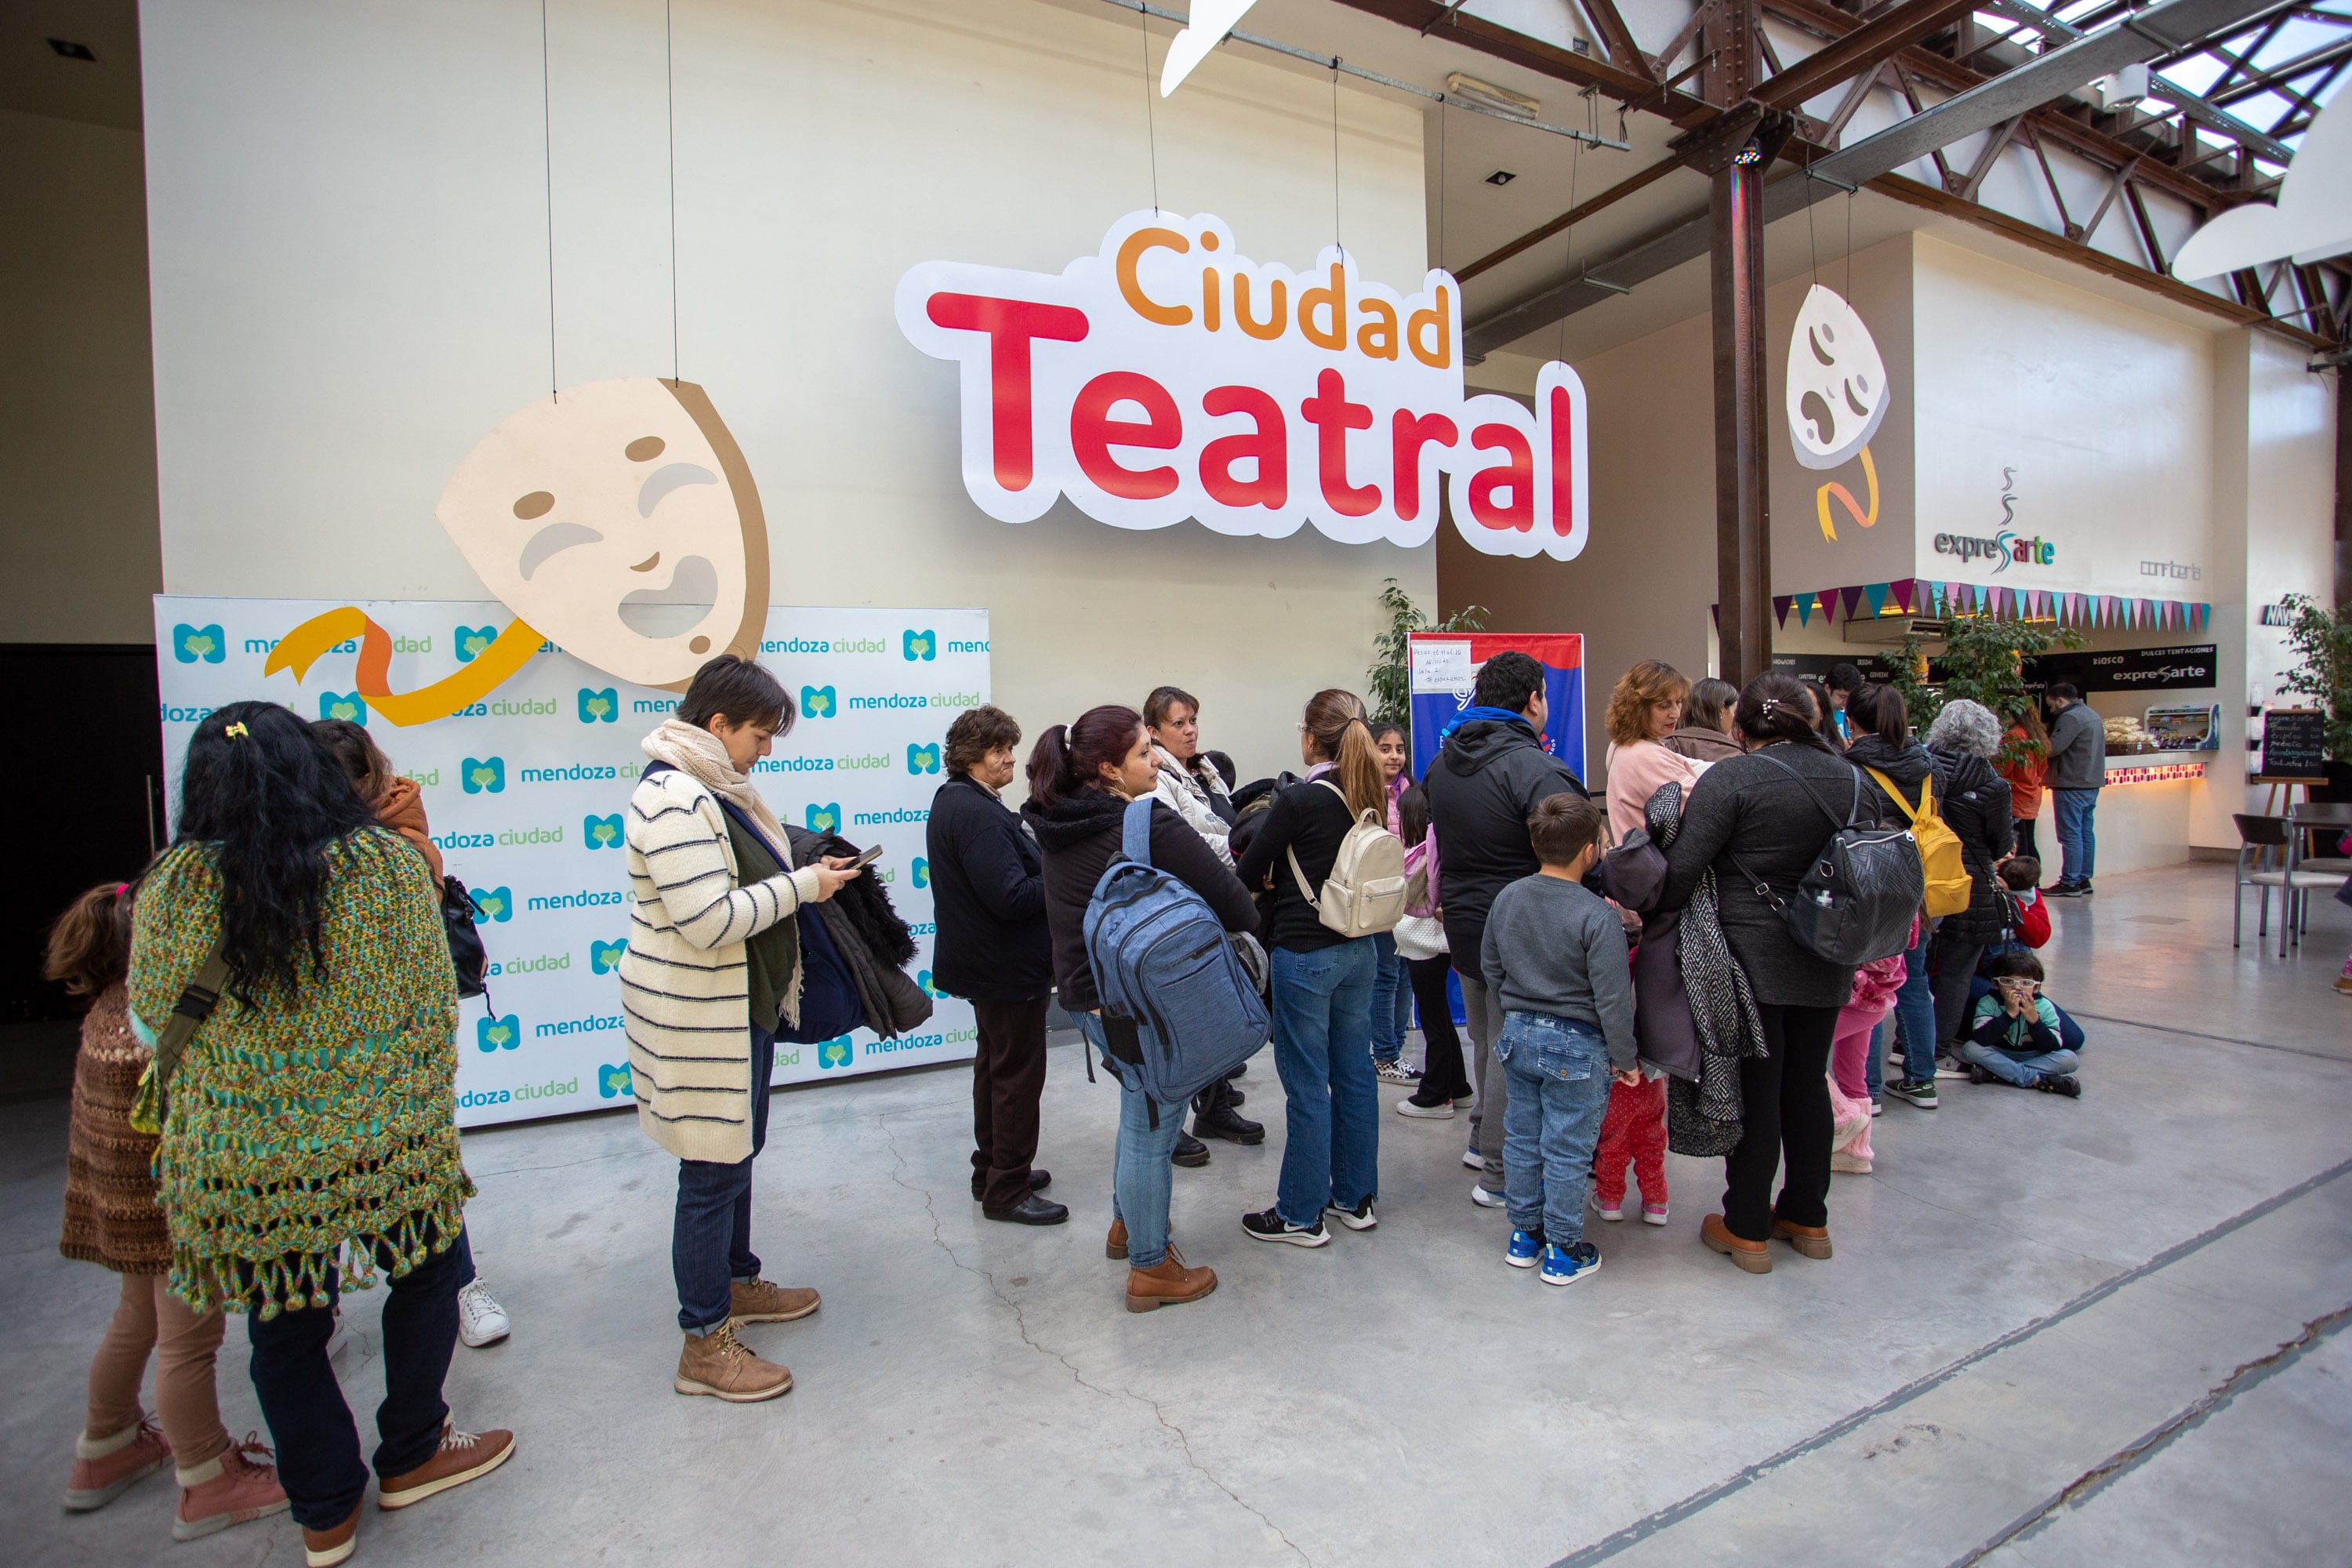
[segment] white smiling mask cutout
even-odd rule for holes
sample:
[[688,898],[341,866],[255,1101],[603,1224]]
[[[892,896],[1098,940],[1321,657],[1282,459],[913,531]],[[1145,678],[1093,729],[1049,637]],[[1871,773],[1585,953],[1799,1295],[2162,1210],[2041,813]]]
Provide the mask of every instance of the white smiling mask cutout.
[[1810,289],[1798,314],[1789,350],[1786,396],[1787,417],[1795,458],[1804,467],[1817,470],[1834,468],[1853,459],[1877,432],[1888,409],[1886,369],[1869,331],[1851,305],[1833,291],[1816,284]]
[[764,629],[769,590],[768,541],[758,493],[740,448],[699,385],[646,376],[586,383],[515,412],[483,438],[455,470],[436,507],[438,520],[490,591],[530,626],[598,669],[639,685],[682,690],[703,662],[722,651],[754,658]]

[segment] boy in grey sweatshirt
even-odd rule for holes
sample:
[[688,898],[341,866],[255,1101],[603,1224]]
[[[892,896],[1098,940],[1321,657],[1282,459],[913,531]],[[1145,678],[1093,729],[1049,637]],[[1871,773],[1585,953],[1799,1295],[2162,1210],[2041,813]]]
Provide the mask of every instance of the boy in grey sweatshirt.
[[1506,1014],[1495,1053],[1508,1077],[1504,1146],[1507,1208],[1513,1228],[1506,1262],[1538,1269],[1546,1284],[1566,1285],[1600,1268],[1600,1254],[1582,1236],[1584,1201],[1612,1079],[1639,1086],[1627,945],[1617,912],[1580,883],[1596,856],[1601,810],[1581,795],[1564,794],[1543,799],[1528,819],[1529,839],[1542,869],[1507,887],[1496,899],[1485,929],[1480,968]]

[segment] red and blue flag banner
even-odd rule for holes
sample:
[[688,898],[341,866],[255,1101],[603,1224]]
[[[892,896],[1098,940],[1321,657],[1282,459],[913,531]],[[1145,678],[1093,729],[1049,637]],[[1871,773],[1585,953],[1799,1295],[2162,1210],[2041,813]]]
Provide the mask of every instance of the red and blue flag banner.
[[1477,670],[1498,652],[1517,651],[1533,657],[1545,669],[1548,716],[1542,739],[1546,750],[1564,761],[1580,782],[1587,780],[1584,674],[1581,634],[1438,633],[1412,633],[1409,640],[1412,773],[1416,779],[1424,776],[1446,732],[1471,704]]

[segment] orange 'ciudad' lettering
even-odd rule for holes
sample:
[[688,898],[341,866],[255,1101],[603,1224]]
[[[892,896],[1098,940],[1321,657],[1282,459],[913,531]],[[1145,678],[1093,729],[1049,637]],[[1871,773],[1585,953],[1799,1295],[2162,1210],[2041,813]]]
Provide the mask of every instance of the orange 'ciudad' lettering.
[[[1450,292],[1442,283],[1435,289],[1432,307],[1412,313],[1407,324],[1407,342],[1414,357],[1425,365],[1441,370],[1449,368],[1451,361]],[[1434,341],[1432,346],[1423,348],[1424,327]]]
[[1147,250],[1163,247],[1181,254],[1190,250],[1192,243],[1181,234],[1168,228],[1153,226],[1138,229],[1122,243],[1117,254],[1116,273],[1118,287],[1127,304],[1142,319],[1165,326],[1182,326],[1193,319],[1190,306],[1162,305],[1151,300],[1143,290],[1138,274],[1139,260]]

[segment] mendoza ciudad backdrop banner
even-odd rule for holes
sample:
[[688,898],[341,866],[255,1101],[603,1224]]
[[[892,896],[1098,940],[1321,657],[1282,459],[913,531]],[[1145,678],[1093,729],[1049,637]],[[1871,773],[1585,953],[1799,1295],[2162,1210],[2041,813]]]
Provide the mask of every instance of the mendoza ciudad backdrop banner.
[[[162,730],[173,812],[190,732],[213,709],[243,698],[282,701],[307,718],[341,716],[367,725],[399,773],[418,782],[446,868],[473,892],[490,963],[488,997],[465,1002],[459,1028],[458,1122],[475,1126],[632,1102],[616,969],[627,938],[629,889],[622,837],[626,801],[646,759],[638,741],[677,705],[677,694],[605,675],[543,640],[483,697],[442,718],[398,726],[373,711],[362,686],[406,693],[445,680],[492,649],[511,615],[499,602],[336,602],[157,596],[155,604]],[[944,777],[944,732],[957,713],[990,699],[989,625],[984,609],[776,608],[770,614],[759,657],[793,695],[800,717],[755,774],[780,819],[885,849],[874,869],[917,939],[916,977],[936,998],[935,1016],[919,1034],[882,1042],[865,1030],[815,1045],[780,1047],[772,1081],[782,1083],[972,1056],[975,1037],[970,1005],[942,996],[929,985],[934,921],[925,843],[929,800]],[[268,667],[282,637],[325,614],[356,609],[383,632],[390,668],[368,671],[358,636],[305,659],[306,675]]]

